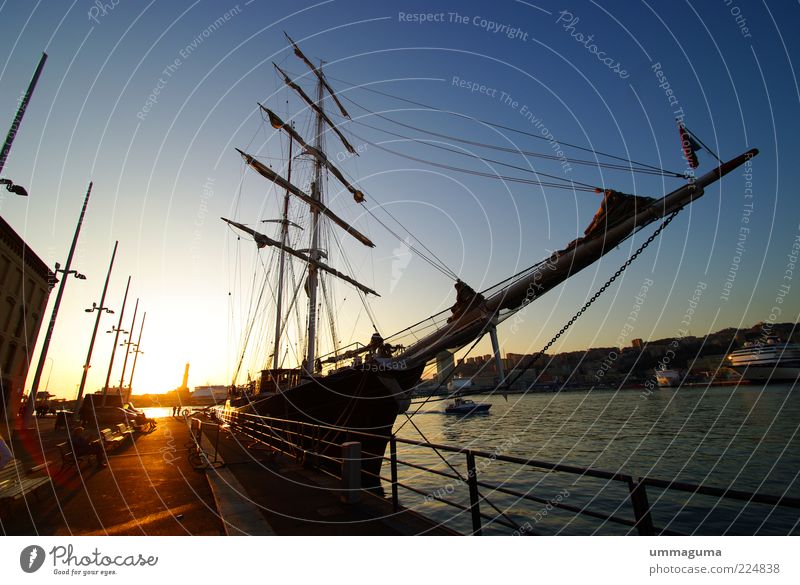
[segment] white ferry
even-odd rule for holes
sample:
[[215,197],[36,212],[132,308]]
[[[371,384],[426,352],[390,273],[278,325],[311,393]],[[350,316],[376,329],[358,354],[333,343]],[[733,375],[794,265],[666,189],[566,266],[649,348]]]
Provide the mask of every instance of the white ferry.
[[769,336],[763,340],[745,343],[743,348],[732,352],[727,357],[730,367],[740,373],[744,379],[755,382],[778,382],[795,381],[800,375],[800,344],[783,342],[776,336]]

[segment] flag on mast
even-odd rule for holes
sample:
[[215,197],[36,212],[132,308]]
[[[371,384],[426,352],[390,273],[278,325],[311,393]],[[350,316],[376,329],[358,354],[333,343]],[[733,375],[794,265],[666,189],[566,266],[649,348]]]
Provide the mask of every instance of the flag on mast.
[[690,132],[683,122],[677,120],[681,142],[681,145],[684,157],[691,168],[694,169],[700,165],[696,153],[702,149],[701,145],[695,140]]

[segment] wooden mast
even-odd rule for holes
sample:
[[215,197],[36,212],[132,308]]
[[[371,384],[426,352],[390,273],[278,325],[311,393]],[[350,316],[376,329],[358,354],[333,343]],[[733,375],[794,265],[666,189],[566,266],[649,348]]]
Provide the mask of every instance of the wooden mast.
[[[273,369],[277,370],[279,363],[280,338],[282,330],[282,300],[286,253],[284,248],[287,244],[288,230],[289,224],[288,215],[290,195],[290,191],[286,189],[285,193],[283,213],[281,224],[281,242],[282,246],[279,259],[279,270],[277,290],[275,334],[273,358]],[[292,169],[293,145],[293,137],[290,133],[289,154],[289,158],[287,174],[287,181],[291,183]]]
[[[307,351],[304,369],[309,376],[315,372],[316,345],[317,305],[318,271],[315,263],[308,263],[307,287],[309,300],[308,307]],[[323,91],[324,87],[321,78],[317,77],[316,135],[315,140],[315,147],[322,153],[323,121],[324,114]],[[315,206],[310,206],[312,231],[309,255],[313,260],[319,260],[319,208]],[[312,192],[312,198],[316,201],[321,203],[323,199],[322,188],[322,165],[319,159],[315,158],[314,171],[315,177]],[[320,65],[324,65],[321,60]]]

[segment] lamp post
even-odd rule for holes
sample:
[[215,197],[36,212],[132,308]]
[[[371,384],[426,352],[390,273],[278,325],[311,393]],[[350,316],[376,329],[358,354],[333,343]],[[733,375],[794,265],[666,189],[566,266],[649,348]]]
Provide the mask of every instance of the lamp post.
[[[119,393],[121,399],[122,395],[124,386],[124,378],[127,366],[128,357],[130,350],[130,346],[135,344],[131,341],[132,333],[129,336],[128,340],[120,344],[122,346],[126,346],[125,353],[125,357],[123,363],[123,367],[121,376],[119,388]],[[130,329],[131,333],[134,329],[137,311],[138,311],[138,306],[139,300],[137,297],[132,323]]]
[[52,372],[54,361],[52,357],[48,358],[48,360],[50,363],[50,367],[48,371],[48,375],[46,383],[45,392],[49,392],[49,383]]
[[103,396],[102,405],[105,406],[107,397],[110,378],[112,371],[117,346],[120,333],[129,333],[121,328],[131,279],[129,275],[127,282],[124,297],[119,317],[119,321],[116,327],[112,326],[111,330],[106,333],[115,333],[109,365],[108,371],[103,390]]
[[[4,143],[0,149],[0,174],[5,165],[8,155],[21,123],[47,58],[47,54],[43,52],[39,62],[27,90],[20,102],[17,112],[7,135]],[[17,195],[24,196],[28,195],[27,191],[21,186],[14,184],[10,179],[0,179],[0,185],[5,185],[8,191]]]
[[2,172],[4,166],[8,155],[32,95],[47,58],[47,54],[43,53],[25,94],[23,98],[20,102],[18,110],[10,128],[5,141],[0,151],[0,172]]
[[[64,269],[60,269],[60,264],[55,264],[55,276],[60,272],[63,276],[60,281],[50,320],[45,334],[39,359],[29,395],[29,402],[25,410],[25,417],[26,427],[30,424],[40,381],[46,359],[56,320],[68,277],[73,274],[78,280],[86,280],[85,276],[71,269],[72,262],[91,193],[93,184],[90,182],[86,193]],[[56,281],[51,284],[56,285]]]
[[116,241],[114,246],[99,306],[94,302],[92,308],[84,310],[89,313],[97,311],[97,315],[92,335],[90,341],[86,362],[84,366],[75,406],[74,420],[79,420],[80,416],[80,410],[89,369],[91,366],[91,358],[102,314],[105,312],[113,314],[112,310],[104,306],[105,299],[118,245],[118,241]]
[[143,315],[142,323],[140,327],[139,337],[135,346],[136,349],[131,353],[134,353],[134,360],[132,368],[131,375],[129,381],[129,396],[132,392],[132,383],[134,375],[139,354],[143,354],[144,352],[140,350],[140,346],[144,324],[146,317],[146,311]]

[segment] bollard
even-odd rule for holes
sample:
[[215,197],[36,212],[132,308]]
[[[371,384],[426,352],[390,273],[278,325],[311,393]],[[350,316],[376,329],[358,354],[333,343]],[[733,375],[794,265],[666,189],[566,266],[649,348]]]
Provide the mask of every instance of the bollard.
[[361,500],[361,442],[346,442],[342,444],[342,487],[341,502],[348,504],[355,504]]

